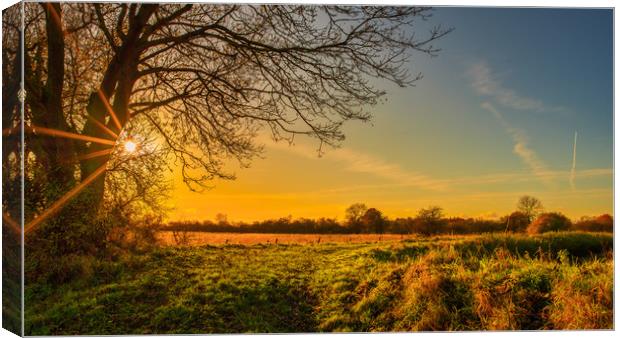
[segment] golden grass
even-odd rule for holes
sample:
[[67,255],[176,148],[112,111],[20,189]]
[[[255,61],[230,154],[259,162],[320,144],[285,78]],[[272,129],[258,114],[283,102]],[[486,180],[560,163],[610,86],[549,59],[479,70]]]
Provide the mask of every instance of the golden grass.
[[[418,239],[419,235],[379,234],[280,234],[258,233],[224,233],[202,232],[177,232],[176,239],[173,231],[159,231],[156,236],[159,242],[164,245],[189,245],[193,246],[225,244],[239,244],[243,245],[264,244],[309,244],[332,243],[369,243]],[[180,236],[186,238],[179,240]]]

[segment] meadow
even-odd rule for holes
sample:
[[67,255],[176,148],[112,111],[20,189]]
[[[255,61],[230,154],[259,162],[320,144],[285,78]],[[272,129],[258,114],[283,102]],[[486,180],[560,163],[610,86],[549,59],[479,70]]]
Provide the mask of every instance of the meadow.
[[332,243],[367,243],[388,241],[411,240],[421,237],[415,234],[308,234],[281,234],[259,233],[230,233],[191,231],[161,231],[156,234],[158,242],[164,245],[189,245],[194,246],[218,244],[240,244],[244,245],[261,244],[309,244]]
[[161,245],[129,254],[123,252],[103,260],[82,256],[68,257],[58,264],[58,271],[26,283],[26,335],[189,333],[381,331],[582,329],[613,329],[613,236],[607,233],[558,232],[532,236],[520,234],[491,234],[471,236],[453,236],[333,241],[296,244],[284,241],[253,244],[205,244],[191,246]]

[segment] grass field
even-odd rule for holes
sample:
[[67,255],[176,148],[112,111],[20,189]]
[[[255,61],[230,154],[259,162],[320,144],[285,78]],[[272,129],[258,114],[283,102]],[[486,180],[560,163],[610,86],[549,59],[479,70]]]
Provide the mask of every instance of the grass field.
[[26,292],[26,335],[62,334],[197,333],[353,331],[478,330],[553,329],[613,329],[613,239],[610,234],[552,233],[533,237],[521,235],[494,235],[408,239],[365,243],[354,242],[302,244],[207,245],[188,247],[163,246],[145,252],[118,256],[112,261],[98,261],[90,258],[73,257],[72,281],[56,285],[44,280],[28,284]]
[[419,235],[379,234],[279,234],[257,233],[226,233],[204,232],[177,232],[176,237],[173,231],[162,231],[157,234],[157,238],[163,245],[177,245],[182,243],[188,245],[197,246],[211,244],[241,244],[245,245],[260,244],[309,244],[332,243],[369,243],[383,241],[391,241],[410,240],[417,239]]

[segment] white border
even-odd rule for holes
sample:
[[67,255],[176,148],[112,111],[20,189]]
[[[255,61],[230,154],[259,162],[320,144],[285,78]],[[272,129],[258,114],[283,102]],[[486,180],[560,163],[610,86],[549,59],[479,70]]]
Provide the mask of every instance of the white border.
[[[497,0],[425,0],[417,1],[395,0],[327,0],[323,1],[301,0],[290,1],[282,0],[246,0],[242,3],[268,3],[279,4],[283,3],[324,4],[393,5],[421,5],[444,6],[491,7],[565,7],[600,8],[615,8],[615,2],[608,0],[592,0],[588,1],[578,0],[522,0],[518,1],[512,0],[501,1]],[[556,337],[569,338],[578,337],[582,338],[584,334],[590,338],[607,337],[611,334],[615,335],[615,331],[549,331],[483,332],[461,332],[457,333],[437,332],[405,333],[377,333],[382,336],[389,337],[422,336],[443,337],[454,337],[473,338],[481,335],[487,337],[517,337],[521,336],[534,337],[538,336],[552,338]],[[616,98],[620,92],[615,84],[615,80],[618,76],[618,70],[615,66],[617,59],[616,47],[618,46],[618,37],[614,10],[614,169],[620,164],[620,159],[617,155],[615,144],[617,140],[616,130],[620,130],[620,122],[615,118]],[[214,0],[184,1],[177,0],[155,1],[147,0],[141,2],[191,2],[224,3],[235,2],[228,0]],[[619,269],[614,269],[614,310],[618,293]],[[614,176],[614,218],[618,215],[615,211],[618,210],[619,201],[615,198],[615,193],[620,187]],[[329,336],[367,337],[367,334],[360,333],[340,334],[334,333]],[[4,329],[0,329],[0,338],[7,337],[15,337],[15,335]],[[277,334],[282,337],[313,336],[315,334]],[[157,335],[161,337],[194,337],[197,335]],[[13,4],[17,3],[17,1],[2,2],[2,9],[6,8]],[[619,328],[619,318],[614,311],[614,327]],[[231,335],[207,335],[211,337],[230,337]],[[618,240],[614,235],[614,247],[618,248]],[[618,250],[614,251],[614,259],[618,262]],[[252,336],[265,338],[274,335],[254,335]],[[86,0],[74,0],[82,2],[93,2]],[[244,335],[232,335],[235,336],[246,336]]]

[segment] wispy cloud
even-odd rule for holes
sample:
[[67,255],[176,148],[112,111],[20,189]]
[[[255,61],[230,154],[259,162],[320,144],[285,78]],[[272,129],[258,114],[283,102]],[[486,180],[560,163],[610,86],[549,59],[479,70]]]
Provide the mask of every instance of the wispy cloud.
[[[397,187],[418,187],[426,190],[443,192],[452,191],[461,186],[484,186],[513,182],[529,182],[535,180],[541,180],[547,183],[565,181],[571,173],[567,170],[559,171],[548,170],[546,166],[538,157],[535,152],[528,147],[526,138],[523,132],[510,127],[499,112],[492,105],[488,104],[493,113],[497,115],[503,125],[515,139],[515,151],[528,165],[528,172],[513,172],[454,178],[438,178],[407,170],[398,165],[379,158],[345,148],[331,149],[323,155],[322,159],[339,162],[342,169],[351,172],[363,173],[388,180],[388,183],[372,184],[361,184],[353,186],[335,187],[321,190],[320,194],[338,194],[363,190],[386,189]],[[298,144],[290,147],[286,142],[267,143],[269,148],[291,152],[296,155],[312,159],[318,159],[316,149],[310,146]],[[575,176],[584,178],[606,176],[613,175],[613,169],[599,168],[579,171]],[[535,175],[531,174],[535,171]]]
[[473,89],[480,95],[485,97],[506,108],[510,108],[518,110],[539,112],[550,111],[558,111],[563,109],[560,107],[553,107],[546,104],[540,100],[524,96],[511,89],[506,88],[485,62],[479,62],[469,67],[466,74],[470,79],[470,83]]
[[436,179],[420,173],[403,169],[401,166],[370,155],[346,149],[336,149],[326,155],[326,158],[331,158],[346,163],[346,169],[353,172],[373,174],[380,177],[407,185],[414,186],[430,190],[445,190],[447,186],[444,181]]
[[488,102],[483,102],[481,106],[492,113],[499,121],[508,134],[511,136],[514,143],[513,152],[521,158],[524,163],[528,166],[532,173],[542,181],[548,184],[548,169],[546,164],[541,160],[537,154],[529,145],[529,138],[524,130],[512,127],[506,120],[501,112],[496,109],[494,105]]
[[575,184],[576,164],[576,160],[577,140],[577,131],[575,131],[573,149],[573,155],[571,171],[569,180],[572,190],[575,190]]
[[[536,179],[537,180],[542,178],[546,181],[565,181],[571,174],[567,171],[548,170],[537,176],[532,176],[530,172],[524,172],[504,173],[467,177],[452,179],[448,182],[451,186],[464,185],[480,185],[499,184],[509,182],[528,182]],[[613,170],[609,168],[597,168],[595,169],[582,170],[575,174],[575,178],[591,178],[609,176],[613,176]]]
[[[224,193],[210,194],[209,198],[215,200],[267,200],[274,201],[279,200],[283,201],[290,200],[320,200],[328,196],[340,196],[363,191],[385,191],[391,188],[408,187],[413,185],[395,182],[382,184],[346,185],[339,187],[281,192],[255,193],[250,192],[242,193]],[[442,200],[451,201],[459,201],[480,200],[498,197],[508,197],[513,198],[520,195],[532,193],[528,190],[520,191],[476,191],[469,188],[470,185],[478,185],[483,184],[487,187],[491,184],[499,184],[509,182],[529,182],[535,179],[529,173],[510,173],[476,176],[454,179],[448,179],[442,180],[442,185],[449,185],[452,190],[450,194],[440,195]],[[576,192],[568,190],[557,190],[553,192],[541,191],[543,193],[576,196],[581,193],[594,196],[609,192],[611,188],[593,188]],[[580,171],[575,175],[579,178],[593,178],[613,175],[613,169],[600,168]],[[550,180],[564,180],[569,176],[569,171],[549,171],[546,178]],[[436,194],[424,194],[406,201],[428,201],[427,205],[436,200]],[[386,204],[403,202],[404,200],[391,201],[381,201]],[[465,186],[467,189],[455,189],[460,186]],[[183,209],[192,212],[199,209]]]
[[[342,168],[348,171],[368,174],[391,181],[396,182],[401,185],[412,186],[428,190],[441,191],[449,188],[444,180],[436,179],[420,173],[404,169],[399,165],[371,155],[344,148],[338,148],[327,151],[323,156],[326,159],[336,161],[342,163]],[[294,146],[290,146],[285,142],[270,142],[267,147],[284,150],[293,151],[295,154],[309,158],[317,159],[317,151],[311,147],[299,144]]]

